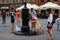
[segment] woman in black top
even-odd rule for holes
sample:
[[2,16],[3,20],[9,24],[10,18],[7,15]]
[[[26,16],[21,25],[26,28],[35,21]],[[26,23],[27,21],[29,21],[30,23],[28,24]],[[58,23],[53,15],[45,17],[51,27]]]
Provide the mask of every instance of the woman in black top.
[[14,30],[14,21],[15,23],[14,13],[12,11],[11,16],[11,31],[13,34]]

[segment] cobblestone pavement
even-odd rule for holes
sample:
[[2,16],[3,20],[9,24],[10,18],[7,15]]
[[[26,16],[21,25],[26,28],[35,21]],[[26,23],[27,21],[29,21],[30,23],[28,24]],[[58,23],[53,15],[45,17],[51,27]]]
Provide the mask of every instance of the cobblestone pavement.
[[[48,34],[46,30],[47,20],[48,19],[38,19],[39,23],[41,23],[42,26],[45,32],[44,33],[44,34],[32,36],[26,36],[16,35],[12,33],[11,34],[10,28],[11,28],[10,24],[11,26],[10,21],[10,17],[7,17],[6,20],[6,26],[8,27],[2,27],[2,21],[0,16],[0,40],[48,40]],[[57,31],[56,28],[56,24],[54,24],[52,31],[53,29],[53,39],[56,40],[60,40],[60,31]]]

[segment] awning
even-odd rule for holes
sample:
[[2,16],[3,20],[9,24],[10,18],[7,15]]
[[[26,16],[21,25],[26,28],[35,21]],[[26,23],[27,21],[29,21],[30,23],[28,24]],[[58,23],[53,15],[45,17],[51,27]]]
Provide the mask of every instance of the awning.
[[1,9],[9,9],[9,7],[1,7]]

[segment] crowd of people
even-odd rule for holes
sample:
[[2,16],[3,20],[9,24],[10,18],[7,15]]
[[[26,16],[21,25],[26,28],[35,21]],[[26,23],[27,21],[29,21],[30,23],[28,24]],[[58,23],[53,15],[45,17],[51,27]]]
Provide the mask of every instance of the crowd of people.
[[[17,12],[16,10],[16,14],[14,11],[8,13],[10,13],[9,17],[10,15],[11,19],[11,32],[13,33],[14,32],[14,28],[15,18],[16,20],[16,25],[19,26],[20,25],[21,13],[19,10]],[[1,10],[0,16],[2,16],[2,26],[5,27],[6,27],[6,20],[7,14],[5,10],[3,10],[2,12]]]
[[[47,22],[48,21],[47,27],[47,31],[49,34],[49,40],[52,40],[53,39],[52,32],[53,25],[56,21],[57,25],[57,30],[60,30],[59,28],[60,26],[60,16],[59,14],[57,20],[54,15],[54,10],[52,9],[49,10],[51,11],[47,11],[49,14]],[[42,26],[41,28],[41,24],[39,24],[37,18],[38,20],[37,15],[36,10],[35,12],[33,8],[32,7],[29,13],[29,17],[31,17],[31,21],[30,19],[32,25],[31,30],[31,32],[34,28],[34,31],[39,31],[37,32],[43,31]],[[21,11],[20,10],[16,11],[16,14],[13,12],[12,11],[10,17],[11,15],[11,31],[13,34],[14,31],[14,27],[15,19],[16,17],[16,24],[19,28],[20,26],[20,21],[22,14],[21,16]],[[2,16],[2,23],[5,28],[6,26],[6,13],[4,9],[1,14]],[[37,25],[36,26],[36,24],[37,24]]]

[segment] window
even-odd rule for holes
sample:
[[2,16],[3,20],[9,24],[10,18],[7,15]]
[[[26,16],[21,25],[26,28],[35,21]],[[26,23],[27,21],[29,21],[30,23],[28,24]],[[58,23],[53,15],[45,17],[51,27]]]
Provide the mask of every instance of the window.
[[6,0],[6,4],[8,4],[8,0]]
[[44,0],[39,0],[42,2],[44,2]]
[[13,0],[12,3],[15,3],[15,0]]
[[10,0],[10,4],[11,2],[11,0]]
[[4,4],[4,0],[2,0],[2,4]]
[[21,0],[15,0],[15,3],[21,3]]
[[23,0],[24,3],[26,0]]
[[15,3],[15,0],[11,0],[11,3]]
[[22,0],[18,0],[18,3],[22,3]]
[[13,0],[9,0],[11,1],[12,4],[13,2]]
[[15,0],[15,3],[21,3],[23,1],[21,0]]
[[27,2],[31,2],[31,0],[27,0]]
[[53,1],[57,1],[59,0],[55,0]]
[[18,1],[19,0],[14,0],[14,3],[17,3]]
[[15,3],[18,3],[18,0],[15,0]]

